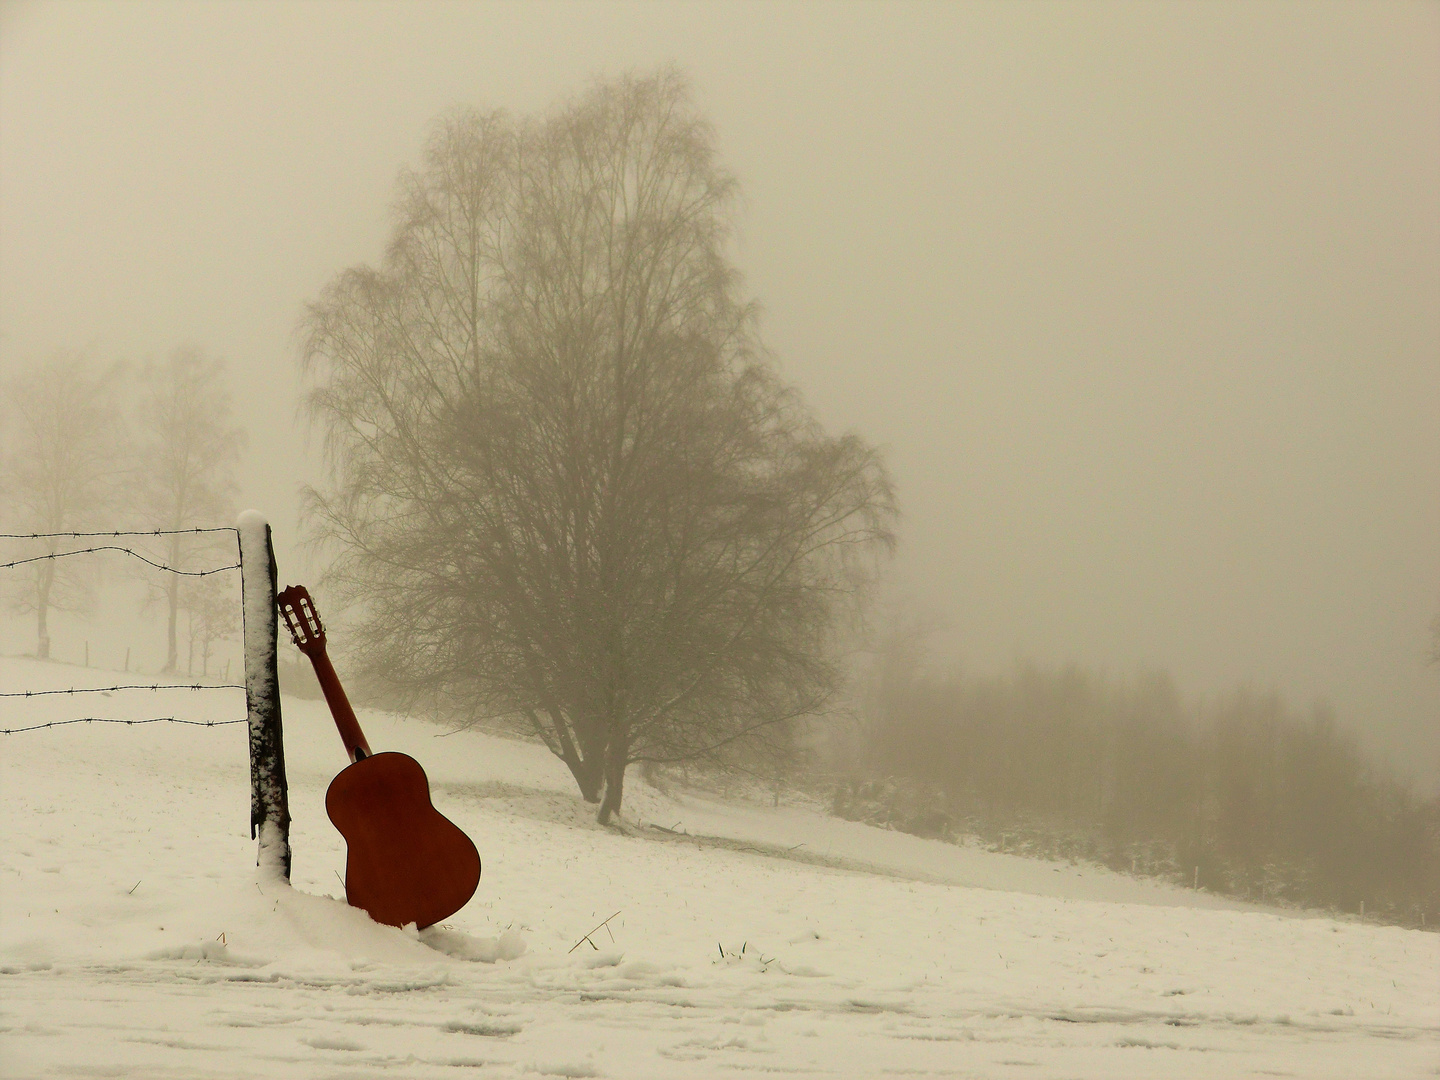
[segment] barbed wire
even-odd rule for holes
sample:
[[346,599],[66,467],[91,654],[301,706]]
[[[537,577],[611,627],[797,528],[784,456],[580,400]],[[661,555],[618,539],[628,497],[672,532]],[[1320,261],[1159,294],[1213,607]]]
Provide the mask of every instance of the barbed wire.
[[188,720],[172,717],[161,717],[139,720],[91,717],[57,721],[13,729],[0,729],[0,734],[6,735],[74,724],[104,723],[137,726],[163,722],[205,727],[216,727],[236,724],[249,723],[248,718],[224,721],[200,721]]
[[59,695],[89,693],[106,693],[127,690],[148,690],[152,691],[173,690],[246,689],[245,684],[179,684],[158,683],[154,684],[125,684],[103,687],[4,692],[0,692],[0,698],[26,698],[50,695]]
[[39,533],[0,533],[0,539],[35,539],[64,537],[69,538],[95,537],[188,535],[199,533],[208,533],[229,532],[238,535],[239,529],[233,526],[224,527],[197,527],[186,529],[165,530],[161,529],[144,530],[67,531]]
[[[138,536],[164,536],[227,533],[239,536],[238,527],[195,527],[187,529],[68,531],[37,533],[0,533],[0,539],[33,540],[39,539]],[[31,557],[0,564],[2,570],[35,562],[106,551],[117,551],[132,556],[157,569],[184,576],[201,577],[242,568],[239,563],[202,570],[184,570],[158,562],[131,548],[118,545],[97,545],[92,547]],[[74,688],[0,692],[0,698],[28,698],[41,696],[115,692],[130,690],[174,690],[247,689],[243,684],[119,684],[106,687]],[[71,725],[96,723],[138,726],[164,722],[203,727],[217,727],[250,722],[247,718],[224,721],[200,721],[169,717],[159,717],[137,720],[113,718],[85,717],[44,723],[15,728],[0,728],[0,734],[6,735]]]
[[119,551],[130,555],[155,568],[179,575],[199,577],[241,568],[239,563],[198,571],[184,570],[157,562],[129,548],[116,545],[101,545],[94,547],[30,557],[0,564],[0,569],[5,569],[40,561],[59,559],[75,555],[105,551]]

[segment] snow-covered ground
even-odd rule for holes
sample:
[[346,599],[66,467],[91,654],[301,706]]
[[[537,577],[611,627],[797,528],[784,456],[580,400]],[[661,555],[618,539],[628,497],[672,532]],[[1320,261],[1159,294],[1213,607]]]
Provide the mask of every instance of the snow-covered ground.
[[[284,708],[294,847],[293,888],[258,876],[250,836],[245,727],[73,725],[0,737],[0,1070],[5,1077],[566,1077],[681,1078],[768,1074],[826,1077],[1400,1077],[1440,1075],[1440,935],[1263,910],[1086,867],[1052,864],[947,845],[828,818],[802,805],[740,805],[653,790],[631,775],[624,833],[596,827],[560,763],[530,744],[360,713],[372,747],[411,752],[429,771],[436,805],[475,839],[485,865],[478,895],[448,923],[454,934],[421,936],[377,925],[342,902],[343,842],[323,814],[323,790],[345,759],[323,703],[287,698]],[[86,715],[230,720],[245,714],[241,691],[128,691],[105,697],[0,698],[0,728]],[[3,658],[0,691],[108,684],[117,673]]]

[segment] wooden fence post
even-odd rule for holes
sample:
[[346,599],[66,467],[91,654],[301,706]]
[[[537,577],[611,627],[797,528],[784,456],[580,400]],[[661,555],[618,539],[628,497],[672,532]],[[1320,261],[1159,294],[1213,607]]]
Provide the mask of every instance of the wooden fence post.
[[291,869],[290,824],[278,678],[278,652],[277,573],[270,526],[261,514],[250,509],[241,514],[237,522],[241,565],[245,679],[252,788],[251,817],[252,840],[258,836],[257,864],[288,883]]

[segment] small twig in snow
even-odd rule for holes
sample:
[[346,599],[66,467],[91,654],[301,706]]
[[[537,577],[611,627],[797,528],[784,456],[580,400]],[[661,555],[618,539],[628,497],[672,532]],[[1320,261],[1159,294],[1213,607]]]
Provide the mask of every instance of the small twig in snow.
[[598,951],[598,946],[590,939],[592,934],[602,927],[606,928],[611,937],[612,942],[614,941],[613,932],[609,932],[608,923],[622,912],[618,910],[605,920],[598,924],[583,936],[567,951],[567,955],[571,953],[583,943],[588,942],[592,945],[592,948]]

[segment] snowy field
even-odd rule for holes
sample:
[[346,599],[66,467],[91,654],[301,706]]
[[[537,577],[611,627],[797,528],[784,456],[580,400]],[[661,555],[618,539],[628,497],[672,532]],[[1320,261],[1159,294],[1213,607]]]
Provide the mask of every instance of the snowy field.
[[[1408,1077],[1440,1075],[1440,935],[1268,911],[1081,866],[1054,864],[945,845],[829,818],[804,805],[732,805],[628,783],[625,831],[597,828],[562,766],[540,747],[361,712],[371,745],[413,753],[430,773],[436,805],[474,838],[485,864],[479,892],[440,935],[382,928],[342,903],[343,842],[323,814],[323,790],[346,760],[323,703],[286,699],[284,709],[294,844],[293,888],[257,876],[251,839],[245,727],[79,725],[0,737],[0,1074],[6,1077],[305,1078],[524,1076],[675,1078],[781,1075],[804,1077]],[[84,715],[232,720],[245,714],[241,691],[144,691],[0,701],[0,728]],[[115,672],[0,658],[0,691],[121,682]]]

